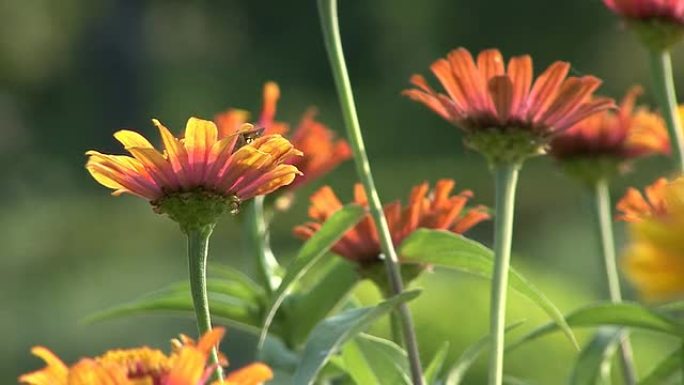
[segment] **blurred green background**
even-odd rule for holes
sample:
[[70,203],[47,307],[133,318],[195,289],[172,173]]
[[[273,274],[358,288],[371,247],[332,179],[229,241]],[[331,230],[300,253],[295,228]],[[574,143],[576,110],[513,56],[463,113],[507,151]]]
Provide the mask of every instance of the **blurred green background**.
[[[121,128],[133,128],[154,139],[157,135],[149,120],[155,116],[178,133],[189,116],[209,117],[230,106],[257,110],[264,80],[278,81],[282,91],[279,119],[295,123],[308,105],[319,106],[320,119],[341,133],[341,118],[319,30],[315,2],[234,1],[28,0],[0,3],[0,156],[3,187],[0,191],[0,293],[3,352],[0,362],[0,383],[16,383],[16,376],[42,365],[28,353],[31,345],[44,344],[69,361],[110,348],[147,344],[166,348],[168,339],[180,332],[195,334],[193,321],[181,317],[149,316],[85,325],[80,321],[89,314],[185,278],[184,239],[173,222],[153,214],[146,202],[129,196],[114,198],[88,176],[83,166],[88,148],[117,153],[122,151],[110,135]],[[557,59],[571,61],[574,74],[593,74],[606,81],[600,92],[619,98],[629,85],[648,82],[645,51],[598,0],[564,1],[373,0],[340,2],[342,35],[368,149],[383,200],[404,199],[412,185],[448,176],[476,193],[475,203],[492,204],[492,183],[486,165],[478,155],[463,149],[458,131],[424,108],[398,95],[414,72],[427,73],[430,62],[461,45],[475,51],[496,46],[507,56],[530,52],[538,72]],[[558,172],[547,158],[528,161],[520,181],[513,262],[566,311],[606,296],[586,192]],[[415,284],[428,288],[413,305],[425,359],[429,358],[444,339],[452,339],[451,357],[486,333],[487,282],[462,275],[439,271]],[[540,340],[510,355],[506,371],[542,384],[563,384],[576,355],[561,335]],[[300,243],[291,236],[291,227],[305,220],[308,195],[324,182],[333,185],[342,197],[350,197],[355,172],[349,162],[323,180],[301,190],[291,212],[275,220],[272,245],[279,256],[290,257]],[[210,259],[253,270],[237,221],[226,217],[216,231]],[[674,345],[660,336],[636,333],[638,367],[642,373]],[[634,172],[613,185],[615,199],[627,185],[643,185],[667,170],[664,158],[642,161]],[[236,367],[253,357],[253,339],[233,329],[224,345]],[[510,320],[528,318],[527,329],[546,321],[544,315],[516,294],[511,295]],[[472,230],[470,236],[490,244],[491,222]],[[483,364],[467,383],[483,383]],[[370,301],[375,293],[363,285],[359,294]],[[674,68],[681,68],[684,58],[677,50]],[[618,225],[619,248],[623,241],[623,227]],[[683,71],[677,71],[678,83],[684,87]]]

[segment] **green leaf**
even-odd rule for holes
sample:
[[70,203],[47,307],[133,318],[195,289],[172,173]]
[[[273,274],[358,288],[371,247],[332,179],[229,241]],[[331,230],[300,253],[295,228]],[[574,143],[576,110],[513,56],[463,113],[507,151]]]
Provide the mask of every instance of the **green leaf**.
[[361,334],[344,345],[341,354],[345,369],[358,385],[370,384],[385,385],[411,385],[407,355],[398,345],[390,341],[363,334]]
[[[432,264],[455,269],[491,279],[493,268],[493,252],[488,248],[477,242],[447,231],[438,230],[418,229],[402,243],[399,252],[403,261],[409,263]],[[514,269],[511,267],[509,275],[509,286],[530,300],[544,311],[562,330],[575,347],[580,348],[573,333],[557,307],[535,286]]]
[[331,216],[321,227],[302,247],[296,257],[287,269],[285,276],[277,290],[273,296],[265,318],[263,323],[258,345],[260,350],[263,345],[265,339],[269,328],[278,309],[284,300],[286,295],[292,288],[295,282],[303,276],[308,270],[312,266],[351,228],[357,224],[365,214],[365,209],[357,205],[348,205],[343,208]]
[[508,385],[531,385],[531,383],[526,380],[525,380],[515,377],[508,375],[504,375],[503,380],[503,384]]
[[[566,316],[567,323],[573,327],[595,327],[607,325],[632,327],[676,336],[680,338],[684,337],[684,327],[675,321],[655,311],[635,303],[624,302],[619,304],[607,303],[590,305],[575,311]],[[557,325],[551,323],[538,328],[507,348],[513,349],[529,341],[558,330]]]
[[323,267],[324,271],[317,279],[315,283],[305,291],[297,291],[288,296],[286,304],[288,317],[288,337],[291,341],[293,346],[297,346],[305,341],[311,331],[319,321],[326,317],[335,309],[340,307],[349,293],[359,280],[357,272],[352,264],[341,258],[332,258]]
[[[189,289],[185,292],[174,290],[146,296],[132,302],[116,306],[94,314],[85,319],[85,323],[91,323],[128,316],[156,312],[184,312],[191,316],[194,310],[192,300]],[[257,330],[260,323],[260,311],[253,303],[244,301],[240,299],[213,292],[209,293],[210,307],[212,316],[219,318],[237,327],[248,330]]]
[[419,295],[419,290],[412,290],[393,297],[373,307],[368,307],[349,310],[331,317],[318,324],[311,333],[303,351],[301,362],[294,375],[294,385],[309,385],[313,384],[317,374],[329,359],[344,343],[364,330],[377,319],[387,314],[401,303],[413,299]]
[[425,381],[426,385],[433,385],[437,383],[440,374],[442,370],[449,351],[450,343],[447,341],[442,344],[440,348],[434,355],[432,359],[426,368],[424,373]]
[[684,347],[680,347],[672,352],[651,371],[646,377],[639,381],[638,385],[663,385],[669,379],[673,378],[678,371],[682,371],[682,362],[684,359]]
[[242,272],[228,265],[215,263],[210,263],[208,271],[209,275],[228,281],[240,286],[244,290],[248,292],[254,293],[262,297],[265,297],[265,289],[258,284],[248,276]]
[[[459,385],[463,380],[467,371],[476,361],[485,349],[489,346],[490,340],[490,335],[483,337],[467,348],[452,366],[444,385]],[[506,333],[516,328],[524,323],[524,321],[518,321],[506,327]]]
[[602,377],[605,371],[610,371],[611,360],[619,345],[620,340],[622,336],[626,331],[617,327],[601,327],[588,344],[582,349],[576,362],[570,378],[569,385],[596,385]]

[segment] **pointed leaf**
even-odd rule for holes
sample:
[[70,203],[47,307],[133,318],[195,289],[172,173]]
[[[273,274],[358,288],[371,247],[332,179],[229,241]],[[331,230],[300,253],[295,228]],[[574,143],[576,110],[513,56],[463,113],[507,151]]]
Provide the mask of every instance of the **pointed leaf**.
[[339,308],[359,280],[358,274],[352,264],[341,258],[332,258],[327,265],[323,274],[317,278],[316,283],[303,292],[298,291],[289,296],[287,301],[288,319],[292,321],[288,325],[288,337],[292,342],[296,346],[304,342],[311,331],[319,321],[326,317],[335,309]]
[[[418,229],[402,243],[399,251],[403,261],[409,263],[432,264],[455,269],[488,278],[492,277],[493,265],[493,252],[488,248],[477,242],[447,231],[438,230]],[[509,286],[526,297],[543,310],[563,331],[576,348],[578,348],[576,338],[558,308],[535,286],[514,269],[511,267],[509,275]]]
[[609,370],[609,366],[605,366],[611,364],[611,360],[619,345],[620,340],[625,331],[617,327],[601,327],[591,340],[582,350],[576,362],[570,378],[569,385],[596,385],[602,377],[604,371]]
[[[623,326],[653,331],[676,336],[680,338],[684,336],[684,326],[650,309],[635,303],[623,302],[625,303],[607,303],[591,305],[575,311],[565,317],[569,325],[573,327],[595,327],[607,325]],[[509,347],[509,349],[513,349],[527,342],[547,334],[558,330],[557,325],[549,323],[531,332]]]
[[662,385],[669,379],[673,378],[678,371],[682,372],[682,362],[684,355],[684,347],[680,347],[671,353],[652,370],[646,377],[639,381],[638,385]]
[[264,296],[266,290],[244,273],[226,264],[211,263],[208,270],[211,276],[232,282],[237,285],[240,285],[244,290]]
[[365,214],[365,209],[357,205],[348,205],[331,216],[313,236],[303,245],[298,254],[287,269],[285,276],[277,290],[273,296],[269,309],[264,320],[259,341],[259,349],[262,347],[270,326],[279,307],[282,303],[285,297],[296,281],[302,277],[313,264],[326,254],[326,253],[347,231],[358,223]]
[[[483,337],[467,348],[452,366],[444,385],[459,385],[464,380],[465,374],[489,345],[490,341],[490,336],[488,335]],[[518,321],[506,327],[506,333],[516,328],[524,323],[524,321]]]
[[425,375],[425,383],[428,385],[433,385],[437,383],[440,374],[442,370],[449,351],[450,343],[447,341],[442,344],[440,348],[434,355],[432,359],[425,370],[424,377]]
[[[85,323],[91,323],[133,315],[146,314],[154,312],[183,312],[192,315],[194,311],[192,299],[189,292],[171,292],[153,296],[147,296],[126,304],[119,305],[92,315],[85,319]],[[237,327],[248,330],[258,330],[260,310],[254,304],[220,294],[209,293],[210,308],[212,316],[222,319]]]
[[375,306],[349,310],[329,318],[320,323],[311,333],[303,351],[301,363],[294,375],[294,385],[309,385],[313,384],[318,373],[328,360],[344,343],[364,330],[379,318],[387,314],[401,303],[413,299],[419,295],[419,290],[405,292],[380,303]]
[[344,345],[341,356],[344,361],[346,371],[355,381],[359,385],[369,384],[386,385],[411,385],[406,352],[393,342],[364,334],[361,334]]

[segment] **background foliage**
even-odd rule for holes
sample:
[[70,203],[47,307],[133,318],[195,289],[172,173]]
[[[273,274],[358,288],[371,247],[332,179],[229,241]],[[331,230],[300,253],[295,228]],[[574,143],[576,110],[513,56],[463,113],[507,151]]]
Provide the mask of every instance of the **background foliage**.
[[[230,105],[256,110],[260,103],[261,83],[275,79],[281,86],[280,119],[295,122],[307,106],[316,103],[322,120],[341,132],[341,120],[321,38],[314,2],[229,1],[31,0],[4,2],[0,7],[0,135],[0,172],[3,182],[0,198],[0,302],[4,306],[0,320],[5,354],[0,362],[0,383],[14,383],[18,374],[36,368],[39,362],[29,356],[30,345],[45,344],[69,361],[113,346],[149,345],[166,347],[168,339],[180,331],[195,334],[192,319],[149,316],[85,326],[80,322],[86,315],[185,278],[184,240],[172,222],[153,214],[145,202],[128,197],[114,199],[88,177],[83,167],[85,150],[121,151],[110,134],[121,128],[136,128],[152,138],[157,137],[149,118],[157,117],[178,132],[190,114],[207,118]],[[361,120],[383,200],[404,199],[413,184],[453,176],[463,188],[474,189],[477,203],[492,204],[492,186],[486,165],[475,153],[463,151],[457,131],[423,108],[399,96],[412,72],[426,73],[430,62],[461,45],[474,51],[498,46],[507,55],[532,53],[537,72],[557,58],[570,61],[576,74],[593,74],[605,80],[602,92],[619,98],[630,84],[647,81],[645,51],[596,0],[568,1],[481,2],[464,0],[341,2],[342,31]],[[565,311],[605,296],[588,204],[582,190],[555,170],[547,158],[528,162],[521,178],[513,263]],[[416,283],[428,289],[412,304],[426,361],[446,339],[451,339],[451,358],[486,333],[487,285],[480,279],[439,271]],[[507,362],[509,373],[550,384],[571,371],[572,346],[559,334],[513,352]],[[273,247],[280,256],[291,256],[299,244],[290,234],[291,227],[305,220],[308,195],[322,182],[332,184],[343,197],[350,197],[354,174],[350,162],[316,186],[303,188],[292,211],[277,218],[273,232]],[[224,218],[214,237],[211,259],[253,271],[238,219]],[[672,346],[666,339],[636,333],[637,363],[643,373]],[[224,343],[234,365],[252,359],[254,337],[233,330]],[[642,161],[637,171],[614,187],[614,196],[622,193],[624,186],[649,182],[665,168],[663,159]],[[515,293],[510,302],[509,320],[526,318],[525,330],[546,320],[543,314]],[[490,244],[490,222],[470,232],[471,237]],[[357,293],[365,302],[377,299],[377,292],[362,284]],[[684,60],[678,50],[674,58],[676,70]],[[472,381],[482,381],[483,372],[474,372]],[[676,71],[680,85],[684,71]],[[380,324],[374,332],[387,333]]]

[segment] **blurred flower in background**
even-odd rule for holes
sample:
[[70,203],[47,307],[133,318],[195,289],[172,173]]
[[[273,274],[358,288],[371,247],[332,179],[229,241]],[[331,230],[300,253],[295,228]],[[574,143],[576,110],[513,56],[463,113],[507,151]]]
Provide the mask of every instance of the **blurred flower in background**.
[[642,39],[649,47],[656,48],[666,48],[672,45],[681,39],[682,33],[684,33],[684,3],[678,0],[603,0],[604,4],[613,12],[625,18],[629,25],[633,27]]
[[[296,176],[294,182],[287,187],[293,189],[325,175],[341,163],[352,156],[350,147],[344,139],[338,139],[335,133],[322,123],[316,120],[317,110],[312,107],[305,112],[296,128],[291,132],[288,124],[275,120],[278,99],[280,98],[280,90],[276,82],[266,82],[263,88],[263,97],[262,110],[258,120],[254,123],[258,129],[263,129],[263,134],[279,134],[286,135],[297,149],[302,150],[303,156],[290,158],[286,163],[294,165],[301,171],[301,175]],[[230,135],[239,131],[241,125],[249,122],[250,114],[245,110],[232,108],[215,116],[215,120],[221,135]]]
[[628,169],[631,160],[641,157],[657,154],[669,154],[670,150],[667,130],[661,116],[643,107],[635,107],[636,99],[642,92],[642,88],[634,85],[625,95],[617,111],[610,110],[595,114],[581,121],[552,139],[549,152],[570,175],[591,183],[599,179],[609,178]]
[[672,181],[660,179],[646,189],[646,199],[635,189],[630,189],[626,195],[618,204],[618,208],[622,213],[622,218],[629,221],[630,242],[624,253],[623,267],[629,280],[634,284],[643,298],[648,301],[664,301],[684,297],[684,177]]

